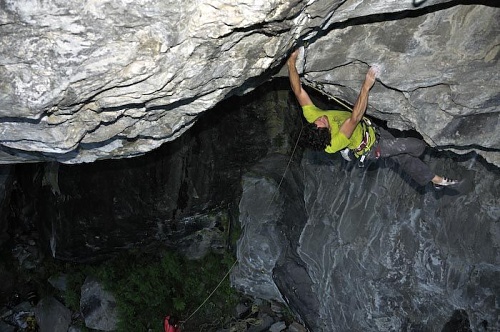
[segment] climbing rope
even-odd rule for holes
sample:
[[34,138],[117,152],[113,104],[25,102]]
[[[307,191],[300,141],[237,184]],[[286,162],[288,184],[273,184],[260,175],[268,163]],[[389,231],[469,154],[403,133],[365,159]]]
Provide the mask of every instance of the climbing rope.
[[280,188],[286,174],[291,163],[297,147],[300,140],[301,135],[304,127],[302,123],[302,125],[301,128],[294,146],[292,153],[286,166],[282,176],[278,185],[277,189],[274,194],[270,201],[268,206],[266,210],[267,213],[267,211],[270,207],[276,196]]
[[324,91],[321,84],[308,82],[306,81],[304,84],[308,86],[309,88],[313,89],[323,95],[324,95],[330,99],[334,100],[334,101],[352,112],[352,107],[348,105],[343,101],[336,97]]
[[[181,321],[182,326],[192,318],[206,303],[220,287],[225,279],[226,279],[231,272],[234,267],[235,267],[238,260],[235,260],[228,270],[227,272],[218,284],[202,303],[190,314],[186,320]],[[266,211],[269,209],[277,194],[285,177],[287,171],[291,163],[298,145],[303,129],[303,125],[302,125],[290,157],[284,171],[278,184],[278,187],[270,201]]]
[[[269,208],[276,197],[282,184],[295,154],[304,126],[302,125],[290,157],[284,171],[278,184],[277,190],[276,190],[267,207],[266,212]],[[187,319],[181,322],[182,325],[189,321],[209,300],[222,284],[223,282],[228,276],[236,265],[239,260],[235,260],[228,270],[227,272],[214,289],[200,305],[191,313]],[[308,87],[313,89],[332,100],[341,105],[347,109],[352,111],[352,107],[348,105],[344,102],[338,98],[332,95],[325,92],[319,84],[314,84],[310,82],[304,82]]]
[[182,326],[183,325],[193,317],[206,303],[211,297],[218,289],[222,284],[224,280],[225,280],[232,270],[236,264],[237,262],[237,260],[235,260],[225,275],[214,289],[208,296],[198,307],[187,319],[181,322]]
[[[304,84],[320,93],[321,94],[327,96],[328,98],[333,100],[344,107],[352,112],[352,107],[348,105],[344,102],[342,101],[338,98],[324,91],[322,84],[318,83],[308,82],[310,81],[305,81]],[[303,53],[304,65],[307,61],[307,54],[306,50],[307,50],[308,43],[306,40],[303,45],[304,49]]]

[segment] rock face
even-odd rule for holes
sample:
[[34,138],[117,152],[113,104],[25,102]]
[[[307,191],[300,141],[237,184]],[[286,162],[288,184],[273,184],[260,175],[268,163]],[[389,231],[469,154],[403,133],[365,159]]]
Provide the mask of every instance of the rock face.
[[[302,73],[306,84],[351,103],[355,100],[365,72],[373,63],[381,67],[381,75],[371,93],[368,113],[399,129],[416,129],[431,146],[468,154],[459,160],[427,155],[427,160],[438,173],[468,179],[458,192],[436,192],[429,188],[419,188],[385,164],[364,171],[350,167],[338,158],[297,152],[292,159],[275,152],[244,177],[239,213],[243,231],[238,250],[239,265],[232,275],[233,284],[248,294],[289,303],[313,331],[337,331],[447,330],[458,321],[477,331],[500,329],[498,302],[500,287],[499,173],[481,160],[500,165],[499,94],[500,9],[497,1],[479,0],[464,6],[464,1],[368,1],[286,0],[243,2],[138,0],[120,1],[5,0],[0,3],[0,163],[51,161],[71,164],[137,156],[155,150],[143,160],[98,162],[76,169],[71,165],[17,165],[13,176],[10,168],[2,172],[2,188],[29,188],[19,196],[0,195],[2,211],[10,204],[18,204],[14,217],[0,216],[0,227],[19,219],[29,220],[39,228],[41,240],[54,257],[79,261],[124,248],[149,245],[151,241],[173,241],[187,248],[200,228],[217,226],[207,215],[241,194],[233,183],[254,161],[270,152],[270,141],[286,140],[283,135],[271,135],[256,141],[245,140],[278,129],[240,126],[239,118],[230,118],[224,135],[211,131],[211,123],[192,136],[186,131],[203,121],[202,114],[233,95],[247,93],[272,77],[284,74],[281,68],[290,50],[297,45],[305,45]],[[217,154],[219,145],[227,147],[222,156]],[[254,121],[268,116],[264,111]]]
[[41,332],[67,332],[71,322],[71,313],[69,309],[68,309],[56,299],[53,297],[46,297],[39,301],[35,309],[35,314],[37,318],[37,323]]
[[239,289],[254,296],[287,302],[312,331],[455,331],[461,325],[476,331],[500,330],[500,311],[497,304],[500,291],[500,176],[498,169],[490,170],[474,156],[460,160],[428,155],[425,160],[436,172],[466,179],[458,190],[435,191],[431,186],[420,188],[405,175],[398,172],[389,161],[364,169],[351,166],[339,156],[331,156],[321,153],[306,153],[301,163],[294,162],[285,173],[287,157],[269,156],[244,177],[242,198],[240,204],[240,221],[244,230],[238,246],[238,267],[233,271],[232,282]]
[[[7,234],[17,235],[23,224],[35,224],[40,233],[37,241],[57,258],[73,261],[88,261],[116,251],[131,248],[150,249],[154,242],[184,250],[200,245],[200,230],[221,228],[223,212],[241,195],[239,210],[242,232],[238,247],[238,265],[232,275],[233,286],[253,296],[286,302],[313,331],[456,331],[456,326],[471,326],[477,331],[498,329],[499,260],[500,232],[498,228],[500,173],[474,152],[455,160],[434,151],[425,158],[437,173],[467,179],[458,192],[448,191],[436,192],[430,187],[418,188],[406,177],[389,169],[389,163],[362,170],[344,163],[343,159],[322,154],[303,153],[293,148],[300,130],[299,111],[285,100],[290,95],[286,81],[287,92],[271,92],[272,98],[264,98],[265,86],[243,97],[255,102],[247,105],[229,104],[204,114],[202,119],[178,139],[142,157],[122,160],[102,161],[84,165],[24,164],[8,166],[4,188],[15,188],[5,196],[0,214],[13,228]],[[257,167],[250,167],[267,154]]]
[[474,150],[499,166],[498,107],[500,103],[498,83],[499,34],[500,9],[495,1],[477,1],[467,6],[460,5],[463,1],[416,0],[412,1],[298,1],[278,0],[247,3],[212,1],[174,1],[152,0],[126,1],[110,0],[97,2],[24,0],[2,2],[0,9],[0,77],[0,163],[13,163],[46,160],[75,163],[140,155],[178,137],[196,122],[199,115],[230,95],[243,93],[254,88],[278,72],[291,48],[297,43],[307,43],[306,80],[322,83],[321,89],[353,102],[361,79],[369,64],[380,64],[384,69],[372,96],[370,113],[388,121],[392,127],[417,129],[429,144],[464,152]]
[[430,13],[419,16],[409,16],[398,20],[382,21],[378,17],[366,19],[366,24],[332,24],[333,30],[307,47],[305,72],[307,80],[313,86],[319,82],[318,88],[350,101],[355,100],[368,65],[377,65],[381,68],[380,84],[376,84],[370,95],[371,108],[368,113],[375,117],[388,121],[390,127],[400,129],[416,129],[430,145],[450,149],[458,153],[467,153],[476,148],[488,161],[500,165],[500,138],[497,134],[500,117],[498,111],[500,100],[499,72],[500,43],[500,9],[484,6],[457,6],[435,11],[436,7],[429,8]]
[[93,329],[105,331],[112,331],[116,330],[118,319],[118,311],[115,296],[104,289],[103,285],[98,282],[97,280],[87,277],[81,291],[80,307],[84,318],[86,327]]

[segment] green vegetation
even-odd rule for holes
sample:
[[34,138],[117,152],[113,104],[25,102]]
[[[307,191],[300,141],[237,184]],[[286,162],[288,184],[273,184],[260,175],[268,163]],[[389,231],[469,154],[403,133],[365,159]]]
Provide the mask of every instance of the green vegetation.
[[[67,277],[67,288],[64,294],[64,301],[66,306],[73,311],[78,312],[80,309],[80,299],[81,287],[83,284],[85,279],[85,275],[82,270],[81,270],[74,267],[69,269],[69,273]],[[68,265],[65,266],[67,270],[71,265]]]
[[[135,255],[128,254],[93,267],[85,266],[78,270],[69,271],[68,290],[65,295],[65,301],[70,308],[78,307],[80,290],[84,280],[84,275],[92,275],[102,281],[107,289],[112,292],[117,300],[120,319],[118,331],[163,331],[163,319],[168,313],[178,317],[181,321],[187,319],[206,299],[224,277],[231,267],[234,261],[233,257],[214,254],[210,254],[202,260],[190,261],[175,253],[165,252],[161,256]],[[214,294],[184,325],[184,330],[195,331],[206,331],[215,330],[229,324],[235,307],[239,299],[239,295],[230,286],[229,280],[226,278]]]

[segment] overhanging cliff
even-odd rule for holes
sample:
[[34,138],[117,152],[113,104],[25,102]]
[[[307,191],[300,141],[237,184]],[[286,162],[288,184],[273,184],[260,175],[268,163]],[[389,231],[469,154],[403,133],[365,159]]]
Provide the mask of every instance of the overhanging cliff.
[[351,102],[355,100],[363,75],[370,64],[380,64],[384,70],[371,94],[369,114],[387,121],[390,126],[401,129],[416,128],[430,145],[461,152],[476,151],[492,163],[500,165],[498,60],[500,47],[500,8],[496,1],[338,1],[288,1],[282,0],[226,3],[222,1],[162,1],[158,0],[81,2],[56,0],[46,1],[29,0],[6,1],[0,4],[0,101],[0,163],[12,163],[48,160],[70,163],[90,162],[101,159],[132,157],[143,154],[182,135],[197,120],[199,115],[230,95],[246,93],[278,73],[288,53],[297,43],[306,44],[305,81],[320,84],[318,88]]

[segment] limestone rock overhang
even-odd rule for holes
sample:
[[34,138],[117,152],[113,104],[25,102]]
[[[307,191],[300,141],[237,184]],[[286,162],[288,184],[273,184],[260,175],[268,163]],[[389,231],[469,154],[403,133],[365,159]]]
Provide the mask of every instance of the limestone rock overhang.
[[0,78],[0,163],[18,163],[40,161],[79,163],[141,155],[180,136],[197,121],[198,116],[230,96],[247,92],[278,74],[290,51],[298,45],[305,45],[304,83],[353,103],[369,65],[378,64],[383,71],[370,96],[369,115],[384,120],[395,129],[416,129],[430,145],[459,153],[476,152],[495,165],[500,165],[500,137],[498,107],[500,103],[499,71],[500,31],[500,7],[495,1],[380,1],[289,1],[285,0],[259,1],[249,4],[217,2],[144,0],[127,3],[112,0],[99,2],[23,0],[3,3],[0,12]]

